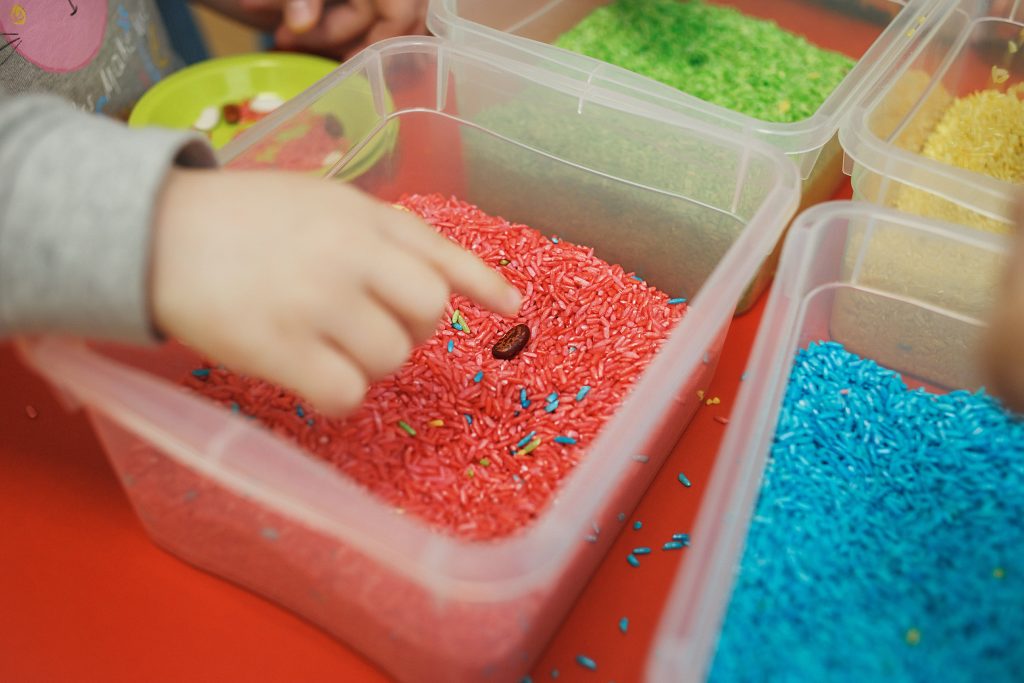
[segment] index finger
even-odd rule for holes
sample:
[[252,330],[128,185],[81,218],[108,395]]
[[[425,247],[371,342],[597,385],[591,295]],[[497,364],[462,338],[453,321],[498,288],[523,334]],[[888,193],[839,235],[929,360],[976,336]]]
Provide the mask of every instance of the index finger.
[[522,294],[497,272],[473,254],[439,233],[432,227],[407,210],[382,209],[387,212],[382,218],[380,225],[385,235],[393,242],[406,249],[413,251],[433,266],[448,282],[453,290],[468,297],[488,309],[505,316],[515,316],[522,303]]

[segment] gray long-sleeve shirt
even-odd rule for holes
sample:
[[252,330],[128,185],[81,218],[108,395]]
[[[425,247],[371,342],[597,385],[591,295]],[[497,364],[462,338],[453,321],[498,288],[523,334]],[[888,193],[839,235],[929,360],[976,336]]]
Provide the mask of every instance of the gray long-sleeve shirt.
[[214,155],[204,141],[186,133],[160,130],[131,130],[116,121],[77,111],[57,97],[45,95],[9,96],[0,91],[0,280],[0,337],[22,333],[52,332],[136,342],[153,340],[154,332],[149,310],[149,272],[152,219],[165,176],[172,165],[213,166]]

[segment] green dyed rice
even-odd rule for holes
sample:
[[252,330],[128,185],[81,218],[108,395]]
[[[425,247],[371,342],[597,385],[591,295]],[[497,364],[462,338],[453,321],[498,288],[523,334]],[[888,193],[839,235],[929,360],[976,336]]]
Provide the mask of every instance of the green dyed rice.
[[853,59],[816,47],[803,38],[779,28],[774,22],[749,17],[732,8],[712,5],[699,0],[620,0],[598,9],[558,39],[555,45],[631,70],[715,104],[769,122],[795,122],[813,115],[853,66]]

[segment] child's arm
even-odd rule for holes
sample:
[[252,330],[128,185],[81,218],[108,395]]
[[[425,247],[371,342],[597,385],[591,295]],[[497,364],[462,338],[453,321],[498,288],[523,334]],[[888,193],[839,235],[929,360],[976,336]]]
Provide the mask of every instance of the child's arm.
[[178,338],[209,357],[297,390],[322,410],[339,414],[358,405],[369,382],[398,369],[413,346],[432,334],[453,289],[500,313],[514,315],[521,297],[497,272],[414,217],[352,188],[294,174],[190,169],[184,167],[214,163],[208,146],[180,132],[131,130],[107,119],[74,111],[53,97],[0,97],[0,157],[6,172],[0,187],[0,335],[47,332],[139,342],[154,341],[158,332]]
[[208,166],[215,162],[208,145],[186,134],[167,131],[132,131],[106,118],[79,112],[53,96],[5,96],[0,90],[0,168],[4,169],[0,190],[0,335],[47,331],[142,342],[153,338],[148,307],[148,261],[152,210],[169,168],[174,164]]

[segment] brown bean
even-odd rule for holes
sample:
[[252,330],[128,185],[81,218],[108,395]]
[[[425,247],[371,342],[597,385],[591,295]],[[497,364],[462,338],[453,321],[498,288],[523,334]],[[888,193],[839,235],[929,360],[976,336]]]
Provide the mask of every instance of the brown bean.
[[504,334],[492,348],[492,354],[496,359],[508,360],[513,358],[520,353],[529,341],[531,334],[530,328],[524,324],[517,324]]
[[222,114],[225,121],[229,124],[237,124],[241,118],[241,108],[236,104],[230,103],[224,105],[222,109]]

